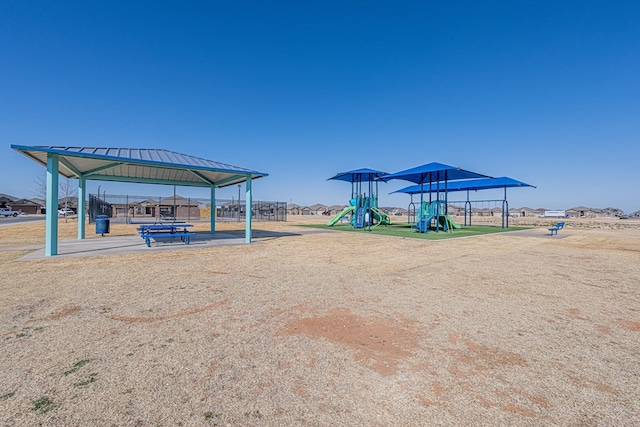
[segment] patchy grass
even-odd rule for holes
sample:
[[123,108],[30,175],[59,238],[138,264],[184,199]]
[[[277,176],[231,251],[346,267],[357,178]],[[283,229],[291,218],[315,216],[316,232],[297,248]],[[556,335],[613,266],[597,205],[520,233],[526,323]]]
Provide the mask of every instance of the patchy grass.
[[218,425],[217,422],[218,421],[221,419],[222,415],[222,413],[214,413],[210,411],[208,411],[203,414],[205,420],[208,421],[216,420],[213,425],[217,426]]
[[254,419],[259,419],[263,418],[263,414],[258,410],[253,410],[255,411],[247,412],[244,415],[247,417],[256,418]]
[[75,387],[83,387],[90,384],[95,382],[97,374],[96,373],[92,373],[88,379],[84,381],[79,382],[74,384]]
[[66,376],[73,373],[77,371],[83,366],[90,362],[90,360],[86,359],[85,360],[81,360],[77,362],[68,370],[62,373]]
[[15,394],[15,392],[10,392],[0,396],[0,400],[6,400],[14,396]]
[[47,412],[52,409],[56,407],[52,399],[46,396],[44,396],[32,402],[33,404],[32,411],[43,413]]

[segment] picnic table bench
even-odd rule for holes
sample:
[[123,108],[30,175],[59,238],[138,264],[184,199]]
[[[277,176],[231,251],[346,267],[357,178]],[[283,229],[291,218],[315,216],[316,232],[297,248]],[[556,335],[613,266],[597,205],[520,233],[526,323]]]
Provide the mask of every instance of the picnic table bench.
[[553,227],[547,229],[551,232],[552,237],[555,233],[557,235],[559,230],[563,229],[565,223],[563,222],[559,222]]
[[188,228],[194,226],[191,224],[153,224],[151,225],[140,225],[137,229],[140,235],[145,241],[147,246],[150,247],[151,239],[162,238],[171,238],[180,237],[182,242],[186,244],[190,244],[190,237],[195,236],[196,232],[189,232]]

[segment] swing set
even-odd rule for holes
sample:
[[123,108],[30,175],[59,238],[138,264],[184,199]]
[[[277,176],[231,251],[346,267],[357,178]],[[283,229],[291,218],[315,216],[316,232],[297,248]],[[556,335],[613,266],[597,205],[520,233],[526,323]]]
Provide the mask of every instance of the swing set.
[[[464,226],[472,226],[472,205],[484,207],[485,204],[501,205],[502,228],[508,228],[509,224],[509,207],[507,197],[507,188],[514,187],[537,187],[508,177],[500,177],[498,178],[493,178],[453,181],[448,183],[445,192],[453,192],[466,191],[467,195],[466,200],[462,201],[448,201],[444,208],[446,213],[449,205],[455,206],[464,206]],[[400,193],[409,194],[411,198],[408,209],[409,223],[416,223],[417,216],[416,215],[417,207],[413,199],[413,194],[421,194],[421,200],[424,194],[428,193],[430,198],[432,193],[443,192],[437,184],[431,182],[429,186],[412,185],[393,192],[394,193]],[[470,191],[473,191],[504,188],[504,198],[496,200],[470,200]]]

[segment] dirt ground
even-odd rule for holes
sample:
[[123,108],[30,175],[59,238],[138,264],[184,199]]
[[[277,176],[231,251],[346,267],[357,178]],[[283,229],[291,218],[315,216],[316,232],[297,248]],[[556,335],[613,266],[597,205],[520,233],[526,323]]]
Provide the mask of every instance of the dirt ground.
[[[549,220],[514,218],[512,225],[535,225],[533,230],[440,241],[430,241],[310,229],[295,224],[329,219],[316,217],[291,217],[287,223],[254,223],[254,229],[272,232],[252,244],[149,253],[33,261],[15,261],[44,241],[44,224],[0,226],[0,424],[4,426],[238,426],[432,426],[471,425],[566,426],[640,426],[640,220],[569,220],[557,238],[548,235]],[[61,223],[60,238],[74,238],[76,223]],[[218,225],[220,230],[243,232],[244,222]],[[132,226],[114,224],[113,234],[134,233]]]

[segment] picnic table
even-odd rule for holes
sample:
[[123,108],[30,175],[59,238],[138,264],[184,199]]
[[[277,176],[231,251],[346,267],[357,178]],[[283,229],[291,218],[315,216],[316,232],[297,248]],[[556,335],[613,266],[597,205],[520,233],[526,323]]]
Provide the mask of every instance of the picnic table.
[[169,224],[158,224],[140,225],[137,229],[140,235],[145,241],[147,246],[150,247],[151,239],[164,238],[171,238],[180,237],[182,242],[186,244],[190,244],[190,237],[195,236],[196,232],[189,232],[188,228],[193,226],[192,224],[178,223],[171,223]]

